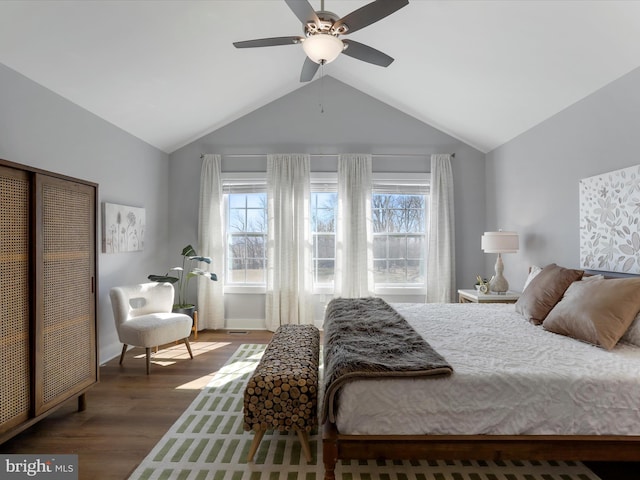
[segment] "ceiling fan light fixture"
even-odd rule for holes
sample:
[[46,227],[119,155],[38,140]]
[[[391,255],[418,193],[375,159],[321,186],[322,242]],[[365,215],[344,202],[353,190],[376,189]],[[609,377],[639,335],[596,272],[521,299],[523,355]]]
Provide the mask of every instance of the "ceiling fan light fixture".
[[329,63],[336,59],[343,50],[344,46],[343,42],[338,38],[330,34],[318,33],[308,37],[302,42],[303,49],[308,57],[314,62],[320,64],[324,64]]

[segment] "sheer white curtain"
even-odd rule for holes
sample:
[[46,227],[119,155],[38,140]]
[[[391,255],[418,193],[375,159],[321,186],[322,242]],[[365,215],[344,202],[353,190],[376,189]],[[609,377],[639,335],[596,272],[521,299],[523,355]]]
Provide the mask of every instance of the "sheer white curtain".
[[273,332],[282,324],[313,324],[311,291],[312,287],[311,265],[310,212],[310,156],[298,154],[282,154],[280,155],[268,155],[267,172],[268,228],[267,253],[266,327]]
[[446,303],[454,301],[455,287],[455,243],[453,178],[451,164],[451,154],[433,154],[431,158],[431,176],[429,222],[428,258],[427,267],[427,289],[426,302],[431,303]]
[[212,258],[212,264],[208,266],[208,270],[217,274],[219,280],[215,282],[198,276],[198,326],[202,329],[220,329],[225,327],[223,290],[224,266],[224,246],[222,212],[223,197],[221,175],[221,155],[206,154],[203,159],[201,174],[199,211],[198,254]]
[[334,295],[352,298],[363,297],[373,295],[373,270],[371,202],[372,188],[372,155],[352,154],[340,155],[338,162],[338,219],[336,227],[336,260],[334,286]]

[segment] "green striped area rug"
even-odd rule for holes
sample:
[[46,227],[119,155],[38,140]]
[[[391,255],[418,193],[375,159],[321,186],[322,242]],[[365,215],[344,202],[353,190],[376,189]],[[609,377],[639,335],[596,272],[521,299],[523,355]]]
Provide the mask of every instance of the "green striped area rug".
[[[252,463],[245,462],[254,433],[243,431],[243,397],[245,384],[259,361],[265,346],[245,344],[239,347],[227,363],[214,377],[134,472],[130,480],[322,480],[324,472],[321,449],[321,436],[310,435],[310,444],[315,460],[308,464],[305,460],[295,433],[266,433]],[[344,480],[600,480],[597,476],[579,462],[527,462],[427,461],[372,461],[343,461],[336,466],[336,478]]]

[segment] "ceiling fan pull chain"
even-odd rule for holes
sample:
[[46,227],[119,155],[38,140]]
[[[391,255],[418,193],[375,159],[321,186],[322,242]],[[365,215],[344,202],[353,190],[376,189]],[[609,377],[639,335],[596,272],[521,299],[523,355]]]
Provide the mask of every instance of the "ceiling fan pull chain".
[[320,109],[320,113],[324,113],[324,62],[320,64],[320,104],[319,102]]

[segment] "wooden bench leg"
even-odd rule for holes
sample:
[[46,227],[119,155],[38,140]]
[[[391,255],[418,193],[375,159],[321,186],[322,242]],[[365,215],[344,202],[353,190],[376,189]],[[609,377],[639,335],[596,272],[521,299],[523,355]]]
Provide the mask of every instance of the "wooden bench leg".
[[302,450],[308,463],[312,462],[312,456],[310,448],[308,434],[306,430],[296,428],[295,429],[301,444]]
[[255,454],[264,435],[267,430],[260,429],[255,431],[254,437],[247,457],[247,462],[252,462]]

